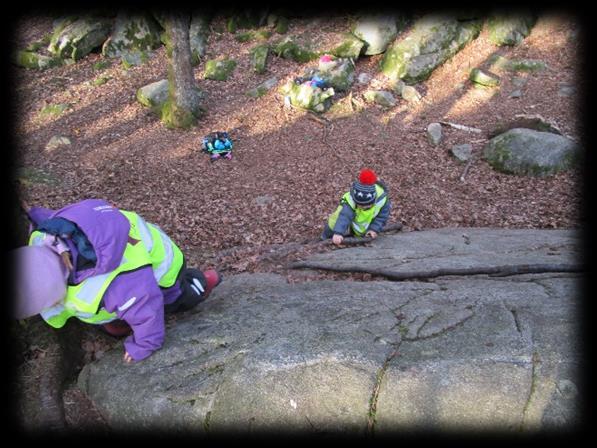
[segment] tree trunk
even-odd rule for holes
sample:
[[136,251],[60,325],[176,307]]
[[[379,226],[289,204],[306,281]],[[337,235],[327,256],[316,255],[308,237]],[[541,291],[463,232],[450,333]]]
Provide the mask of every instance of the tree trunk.
[[187,128],[195,124],[201,113],[200,101],[201,95],[195,81],[191,59],[191,53],[189,37],[190,15],[179,11],[166,14],[165,25],[167,36],[167,52],[169,59],[168,79],[169,83],[169,97],[162,111],[162,120],[169,128]]

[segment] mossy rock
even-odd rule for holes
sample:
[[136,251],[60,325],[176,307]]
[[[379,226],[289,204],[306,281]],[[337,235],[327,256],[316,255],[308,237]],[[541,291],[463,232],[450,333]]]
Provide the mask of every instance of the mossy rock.
[[273,77],[260,84],[256,87],[246,92],[246,95],[253,98],[258,98],[264,95],[276,86],[278,81],[277,78]]
[[250,41],[254,39],[254,37],[253,32],[249,31],[241,33],[240,33],[235,36],[235,40],[242,43]]
[[70,108],[70,104],[60,103],[58,104],[52,104],[44,106],[40,111],[39,114],[42,118],[51,116],[55,117],[60,115]]
[[473,68],[469,75],[469,79],[474,83],[482,86],[489,87],[495,87],[500,84],[500,80],[496,76],[487,73],[478,68]]
[[142,13],[133,15],[121,13],[117,17],[110,38],[106,41],[102,47],[102,54],[107,57],[118,57],[124,54],[144,54],[159,47],[162,43],[160,38],[161,28],[157,22],[151,15]]
[[15,62],[18,66],[30,69],[46,70],[46,69],[63,65],[64,61],[60,58],[47,56],[34,52],[28,51],[18,51],[15,56]]
[[491,42],[498,46],[505,46],[503,45],[514,46],[520,44],[530,33],[536,21],[536,17],[530,12],[522,12],[494,13],[487,19],[488,37]]
[[218,60],[211,60],[206,62],[204,77],[206,79],[221,81],[226,81],[229,77],[233,71],[237,64],[237,62],[233,60],[229,59],[220,59]]
[[293,37],[289,36],[276,44],[273,49],[273,52],[279,57],[293,60],[299,63],[304,63],[309,62],[315,59],[319,56],[318,53],[306,48],[301,48],[295,41]]
[[345,33],[343,41],[333,49],[329,53],[337,57],[346,58],[351,58],[356,60],[362,53],[365,46],[365,42],[350,33]]
[[168,98],[168,94],[169,84],[167,79],[164,79],[139,88],[136,93],[136,99],[143,105],[151,108],[156,112],[162,109]]
[[530,59],[514,59],[510,61],[507,67],[508,70],[519,72],[531,72],[540,71],[546,69],[547,65],[543,61]]
[[332,65],[325,69],[319,69],[313,73],[316,74],[322,78],[328,85],[339,91],[347,91],[352,85],[354,81],[354,73],[355,69],[353,64],[350,59],[344,58],[337,58]]
[[231,17],[226,20],[226,29],[229,33],[234,34],[235,34],[238,28],[237,19],[236,17]]
[[235,40],[242,43],[251,41],[255,40],[264,41],[268,40],[271,35],[271,31],[265,30],[260,30],[256,31],[254,30],[250,30],[245,32],[237,34],[235,37]]
[[97,62],[93,65],[93,69],[96,70],[100,71],[110,67],[110,63],[109,62],[105,60],[102,60]]
[[334,95],[334,89],[332,88],[323,89],[312,86],[307,82],[301,84],[297,84],[292,81],[290,81],[282,86],[280,91],[288,97],[291,105],[303,109],[310,110],[317,113],[322,113],[329,109],[331,105],[331,99]]
[[79,60],[95,49],[101,47],[108,37],[112,29],[112,20],[98,17],[79,18],[62,29],[58,29],[59,32],[55,32],[48,47],[48,51],[54,56],[64,59],[71,59],[75,61]]
[[35,41],[28,45],[25,49],[25,51],[33,52],[37,52],[43,48],[46,48],[49,44],[53,35],[50,33],[48,33],[40,39]]
[[289,26],[289,19],[283,16],[279,16],[281,17],[278,17],[277,22],[275,26],[275,32],[279,34],[285,34],[288,32]]
[[96,78],[90,83],[94,86],[100,86],[105,84],[113,77],[107,76],[100,76]]
[[251,65],[256,73],[261,74],[265,72],[266,70],[267,59],[269,54],[269,45],[264,44],[255,47],[250,51],[250,55]]
[[59,179],[54,176],[39,169],[35,168],[26,167],[22,167],[17,170],[16,175],[17,180],[25,185],[31,185],[42,184],[54,187],[59,185],[60,183]]
[[372,90],[364,92],[363,96],[366,101],[380,105],[387,108],[394,107],[396,104],[396,100],[394,96],[390,92],[386,91]]
[[497,54],[489,60],[491,67],[516,72],[533,72],[543,70],[547,68],[547,66],[545,62],[539,60],[522,58],[514,59],[509,59]]
[[482,24],[481,20],[459,21],[450,16],[442,16],[430,15],[423,17],[415,22],[411,30],[396,40],[386,51],[380,63],[380,70],[391,79],[402,79],[409,84],[414,84],[427,79],[434,70],[459,51],[469,42],[479,35]]
[[510,130],[491,139],[485,146],[483,150],[483,158],[495,169],[501,172],[518,175],[525,175],[537,177],[545,177],[568,169],[578,164],[581,153],[579,145],[573,141],[563,136],[548,132],[541,132],[529,129],[516,128]]

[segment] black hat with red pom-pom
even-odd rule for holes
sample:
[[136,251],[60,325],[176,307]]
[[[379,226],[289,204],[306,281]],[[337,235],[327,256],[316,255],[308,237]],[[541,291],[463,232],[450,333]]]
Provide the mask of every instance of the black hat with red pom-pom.
[[351,196],[357,205],[369,205],[374,203],[376,198],[376,190],[375,185],[377,181],[377,176],[373,170],[365,168],[360,173],[357,181],[353,182],[350,192]]

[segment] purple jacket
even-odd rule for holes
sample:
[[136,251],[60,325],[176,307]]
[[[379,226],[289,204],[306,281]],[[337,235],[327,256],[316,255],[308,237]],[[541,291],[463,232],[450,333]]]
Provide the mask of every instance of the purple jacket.
[[[150,265],[133,271],[119,274],[111,283],[105,292],[101,304],[107,311],[116,313],[119,318],[125,320],[134,331],[124,342],[125,349],[135,361],[142,360],[161,347],[165,336],[164,305],[174,302],[182,292],[178,281],[169,289],[160,289]],[[67,206],[56,211],[41,207],[32,207],[28,213],[32,221],[36,225],[49,218],[60,217],[76,223],[86,236],[93,247],[97,257],[96,266],[73,273],[72,280],[76,285],[88,277],[108,272],[119,266],[128,240],[129,222],[115,207],[103,200],[95,199],[88,199]],[[78,254],[76,245],[68,239],[64,242],[68,245],[75,267]]]

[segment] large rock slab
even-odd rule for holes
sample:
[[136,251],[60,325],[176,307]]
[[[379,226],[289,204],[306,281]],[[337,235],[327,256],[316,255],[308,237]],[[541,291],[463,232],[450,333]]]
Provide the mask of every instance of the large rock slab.
[[[107,353],[102,359],[85,366],[78,383],[113,428],[205,432],[297,431],[319,433],[374,434],[419,428],[524,430],[570,426],[578,420],[578,398],[583,392],[577,377],[581,355],[576,321],[581,276],[551,273],[502,277],[444,277],[418,282],[327,280],[291,284],[276,274],[245,274],[226,277],[205,302],[169,323],[164,347],[144,361],[129,366],[122,361],[122,348]],[[324,263],[390,265],[393,270],[405,265],[433,268],[442,265],[468,265],[550,258],[563,262],[577,255],[578,236],[572,231],[524,231],[489,229],[447,229],[380,236],[367,247],[344,249],[311,257]]]
[[353,271],[382,270],[389,273],[398,273],[447,269],[488,268],[509,265],[567,263],[571,264],[578,263],[580,256],[580,234],[572,230],[567,230],[464,228],[445,228],[416,232],[407,232],[396,235],[385,235],[382,240],[373,240],[369,247],[357,247],[314,255],[307,261],[323,269],[331,267],[352,269]]

